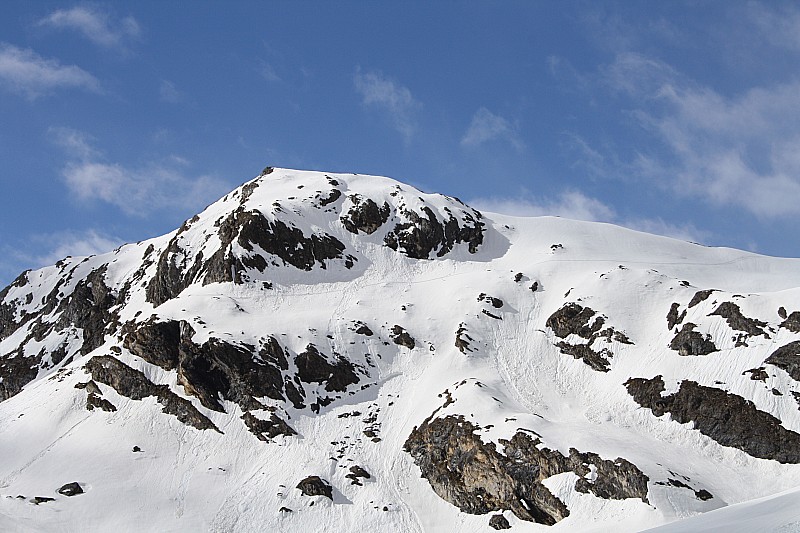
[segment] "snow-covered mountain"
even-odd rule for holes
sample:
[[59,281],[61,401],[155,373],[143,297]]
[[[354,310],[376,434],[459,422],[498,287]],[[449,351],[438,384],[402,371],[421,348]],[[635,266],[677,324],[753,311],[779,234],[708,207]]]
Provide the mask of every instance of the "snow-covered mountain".
[[[24,273],[0,294],[0,525],[3,531],[485,531],[509,527],[517,531],[637,531],[671,522],[665,531],[684,531],[676,520],[720,509],[692,520],[702,528],[735,522],[800,500],[800,401],[800,260],[772,258],[730,249],[710,248],[606,225],[547,217],[519,218],[479,212],[454,198],[423,192],[388,178],[268,169],[169,234],[97,256],[65,259],[53,266]],[[798,527],[798,513],[784,512],[769,527]]]

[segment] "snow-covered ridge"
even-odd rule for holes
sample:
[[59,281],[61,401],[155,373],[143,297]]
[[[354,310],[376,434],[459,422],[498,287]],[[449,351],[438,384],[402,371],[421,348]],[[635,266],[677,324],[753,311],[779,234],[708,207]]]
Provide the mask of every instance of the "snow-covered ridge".
[[[479,212],[448,196],[425,193],[388,178],[268,168],[169,234],[89,258],[68,258],[51,267],[24,273],[0,294],[0,452],[8,460],[0,472],[0,527],[46,531],[56,524],[90,524],[89,529],[134,528],[145,522],[160,530],[262,531],[379,529],[389,531],[485,531],[489,525],[519,529],[638,530],[800,485],[800,271],[800,260],[765,257],[730,249],[709,248],[608,225],[551,218],[517,218]],[[68,497],[54,490],[75,481],[85,493]],[[36,496],[56,498],[31,504]]]

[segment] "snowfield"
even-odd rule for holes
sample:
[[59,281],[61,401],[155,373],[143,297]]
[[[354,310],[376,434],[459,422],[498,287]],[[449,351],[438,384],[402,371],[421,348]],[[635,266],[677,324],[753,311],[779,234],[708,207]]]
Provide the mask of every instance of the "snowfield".
[[[423,193],[389,178],[273,169],[237,189],[170,234],[89,258],[68,258],[57,265],[26,273],[0,296],[0,376],[8,398],[0,403],[0,526],[3,531],[307,531],[486,532],[492,515],[502,514],[513,531],[659,531],[800,531],[799,463],[755,456],[729,442],[762,443],[758,449],[795,453],[769,430],[741,436],[723,423],[679,422],[680,416],[699,417],[695,396],[679,414],[679,399],[688,382],[719,391],[742,398],[754,411],[772,416],[790,435],[800,433],[800,384],[789,366],[765,362],[776,350],[800,339],[790,320],[800,308],[800,260],[767,257],[732,249],[711,248],[604,224],[545,217],[525,218],[475,212],[452,197]],[[414,429],[450,417],[473,425],[480,442],[507,458],[508,442],[518,432],[540,440],[537,446],[569,457],[571,448],[614,463],[621,457],[646,476],[646,498],[596,495],[598,463],[584,462],[588,474],[569,469],[539,481],[569,512],[550,526],[523,519],[508,507],[472,515],[438,495],[405,445]],[[274,337],[287,362],[276,366],[278,395],[247,398],[235,393],[230,364],[215,375],[155,361],[125,338],[146,322],[182,322],[181,349],[219,342],[252,348],[254,361],[263,367],[266,355],[254,355]],[[155,392],[136,400],[85,367],[94,357],[109,356],[142,373]],[[663,379],[662,397],[675,394],[675,404],[662,416],[635,400],[630,378],[651,379]],[[447,465],[451,495],[460,491],[461,478],[481,483],[494,474],[469,461],[487,451],[481,447]],[[584,326],[560,337],[550,319],[569,303],[595,312]],[[716,350],[684,355],[670,344],[686,323]],[[296,432],[260,439],[242,419],[248,413],[263,421],[275,415]],[[215,428],[198,429],[166,411],[165,401],[185,400]],[[333,497],[304,495],[296,486],[307,476],[319,476],[330,484]],[[745,323],[714,314],[725,301],[736,304]],[[94,385],[115,410],[87,409]],[[95,296],[83,313],[70,307],[81,289]],[[238,238],[265,229],[298,241]],[[69,482],[78,482],[85,493],[69,497],[55,491]],[[355,465],[365,469],[370,478],[347,477]],[[667,317],[674,303],[679,321],[669,327]],[[690,307],[698,291],[715,290]],[[293,401],[288,388],[296,386],[302,396]],[[353,214],[370,199],[376,207]],[[25,380],[18,393],[12,387],[13,380]],[[26,381],[24,369],[36,367]]]

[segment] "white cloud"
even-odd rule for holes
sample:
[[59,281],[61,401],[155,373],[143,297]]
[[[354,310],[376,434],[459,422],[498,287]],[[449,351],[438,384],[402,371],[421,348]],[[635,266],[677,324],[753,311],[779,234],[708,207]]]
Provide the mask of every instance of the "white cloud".
[[613,208],[597,199],[589,197],[577,190],[566,190],[555,198],[532,198],[528,197],[508,198],[496,197],[472,199],[468,204],[482,211],[499,213],[515,216],[557,216],[569,219],[611,223],[640,231],[674,238],[686,241],[701,243],[706,241],[712,236],[708,233],[698,229],[691,224],[675,225],[658,218],[628,218],[620,217]]
[[32,240],[39,241],[49,248],[45,253],[34,258],[37,264],[42,265],[52,264],[68,256],[76,257],[100,254],[111,251],[123,244],[121,239],[101,233],[93,229],[81,232],[73,231],[65,231],[36,237]]
[[792,4],[781,6],[772,5],[768,8],[765,4],[750,2],[745,9],[744,18],[756,26],[763,38],[772,45],[788,49],[796,52],[800,51],[800,11]]
[[414,99],[408,88],[399,85],[378,73],[362,73],[359,68],[354,77],[354,82],[356,90],[362,97],[364,105],[381,109],[387,113],[395,129],[402,134],[407,142],[411,139],[416,128],[415,115],[423,105]]
[[259,66],[258,71],[261,76],[268,82],[278,82],[283,81],[277,74],[273,66],[268,63],[262,61]]
[[726,96],[687,79],[666,65],[644,57],[625,54],[607,69],[607,80],[612,86],[629,94],[636,108],[632,114],[640,124],[662,141],[669,155],[643,155],[633,162],[642,175],[651,179],[678,195],[700,197],[718,206],[739,207],[762,218],[773,218],[800,214],[800,159],[797,155],[800,150],[800,82],[756,87],[735,96]]
[[161,101],[169,103],[178,103],[182,101],[183,97],[182,93],[177,88],[173,82],[166,80],[162,80],[159,87],[159,97]]
[[520,139],[516,127],[503,117],[491,113],[488,109],[481,107],[473,116],[471,123],[461,140],[462,146],[469,147],[474,147],[493,140],[502,140],[508,142],[517,150],[521,150],[525,147]]
[[63,169],[62,176],[70,191],[82,201],[99,200],[115,206],[130,215],[144,216],[154,211],[179,208],[189,210],[201,208],[230,190],[231,185],[225,181],[206,175],[192,176],[185,173],[189,163],[184,159],[176,156],[150,163],[138,168],[126,168],[121,165],[104,161],[100,153],[92,148],[85,134],[65,128],[51,130],[55,140],[68,154],[72,159]]
[[67,9],[60,9],[55,11],[39,21],[38,25],[61,29],[65,29],[77,31],[94,43],[105,48],[121,48],[129,41],[138,38],[141,32],[139,25],[133,17],[126,17],[119,20],[112,20],[109,14],[100,10],[96,7],[83,5]]
[[509,198],[495,197],[471,200],[469,204],[480,210],[518,216],[557,216],[572,219],[591,221],[612,221],[616,216],[613,209],[597,199],[591,198],[576,190],[566,190],[555,199],[535,198]]
[[4,85],[9,89],[33,99],[59,88],[78,88],[100,93],[100,83],[93,75],[74,65],[62,65],[56,60],[43,58],[30,49],[21,49],[7,43],[0,43],[0,83]]

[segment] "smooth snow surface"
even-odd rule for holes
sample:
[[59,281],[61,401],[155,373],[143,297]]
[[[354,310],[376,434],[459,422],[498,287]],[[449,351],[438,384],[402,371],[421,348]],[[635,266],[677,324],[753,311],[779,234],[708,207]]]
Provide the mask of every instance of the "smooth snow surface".
[[[370,235],[348,233],[338,217],[349,208],[352,194],[413,209],[428,205],[439,215],[460,205],[454,198],[426,194],[387,178],[279,170],[260,178],[246,205],[301,228],[306,235],[323,231],[339,239],[357,260],[350,270],[335,260],[306,272],[284,264],[254,272],[246,283],[197,283],[157,308],[145,301],[145,286],[157,267],[150,263],[143,279],[132,284],[128,303],[119,310],[121,323],[151,316],[190,321],[198,343],[212,337],[253,344],[271,334],[294,355],[313,342],[325,354],[340,353],[369,371],[360,384],[316,414],[281,404],[298,435],[261,443],[245,428],[238,405],[225,401],[226,414],[206,409],[177,383],[176,376],[123,351],[119,358],[189,400],[224,432],[199,431],[162,412],[154,397],[132,401],[101,384],[103,396],[118,408],[112,413],[85,410],[86,393],[74,386],[89,379],[83,367],[92,356],[108,354],[121,340],[109,337],[96,351],[51,368],[0,407],[0,531],[276,531],[487,532],[489,515],[467,515],[437,496],[402,446],[411,431],[443,404],[446,389],[455,401],[436,415],[460,414],[479,426],[484,442],[508,438],[521,429],[536,431],[547,447],[567,453],[570,448],[633,462],[650,478],[648,504],[638,500],[606,500],[574,490],[575,474],[565,473],[546,480],[545,485],[568,505],[570,516],[551,527],[521,521],[506,511],[513,531],[639,531],[684,518],[657,531],[799,531],[800,466],[754,458],[737,449],[722,446],[691,428],[637,406],[623,385],[629,378],[663,376],[669,393],[685,378],[740,395],[782,420],[785,428],[800,432],[800,412],[793,395],[800,387],[785,371],[770,367],[767,381],[752,380],[742,372],[761,366],[772,350],[800,337],[781,327],[777,309],[800,310],[800,260],[765,257],[731,249],[711,248],[607,225],[549,217],[519,218],[484,213],[485,239],[474,255],[462,243],[442,257],[413,260],[383,245],[388,226]],[[559,351],[546,319],[568,301],[592,308],[635,344],[611,343],[611,370],[604,374]],[[156,260],[175,233],[97,257],[66,259],[65,268],[75,270],[61,290],[107,263],[106,285],[118,292],[142,265],[146,249],[152,244]],[[665,317],[674,301],[721,350],[706,356],[682,357],[668,347],[673,336]],[[186,248],[209,257],[219,245],[215,223],[239,204],[241,189],[207,208],[181,237]],[[724,301],[735,301],[745,315],[766,322],[774,331],[769,338],[751,337],[747,347],[734,345],[734,333],[721,316],[707,316]],[[33,310],[54,287],[62,269],[51,267],[28,273],[29,285],[8,292]],[[334,499],[302,496],[294,486],[307,475],[320,475],[334,486]],[[316,193],[330,191],[329,177],[336,180],[343,196],[324,208],[314,207]],[[392,326],[401,325],[417,342],[412,351],[389,340]],[[357,487],[344,477],[352,464],[364,467],[373,477]],[[691,490],[656,483],[677,477],[695,490],[706,489],[715,497],[701,502]],[[69,498],[56,494],[56,488],[73,481],[80,482],[86,493]],[[466,354],[454,347],[455,333],[463,325],[472,341]],[[0,343],[3,354],[21,342],[27,333],[24,328]],[[699,289],[718,289],[697,307],[686,306]],[[379,443],[364,435],[371,414],[377,415]],[[495,310],[477,299],[481,292],[501,300],[504,306]],[[354,333],[355,320],[370,326],[372,337]],[[28,500],[39,495],[56,500],[35,506]],[[29,354],[59,339],[29,344]],[[77,331],[67,344],[83,337]]]

